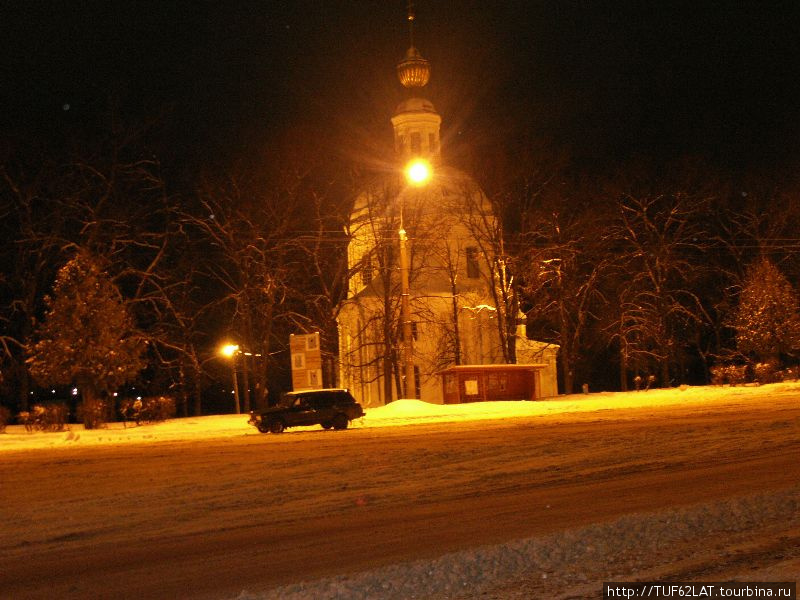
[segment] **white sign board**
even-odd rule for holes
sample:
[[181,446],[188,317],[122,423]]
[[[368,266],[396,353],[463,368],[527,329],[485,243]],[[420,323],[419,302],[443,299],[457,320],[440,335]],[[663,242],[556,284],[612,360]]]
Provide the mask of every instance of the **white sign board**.
[[311,334],[290,334],[290,344],[293,390],[297,391],[309,389],[317,389],[323,387],[321,352],[320,348],[319,331]]

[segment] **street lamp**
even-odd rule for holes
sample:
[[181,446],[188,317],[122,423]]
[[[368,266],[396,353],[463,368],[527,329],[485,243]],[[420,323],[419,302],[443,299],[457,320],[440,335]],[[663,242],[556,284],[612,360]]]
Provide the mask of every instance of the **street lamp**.
[[220,353],[227,358],[232,359],[232,379],[235,403],[235,410],[236,414],[241,414],[240,403],[240,399],[236,363],[236,355],[241,352],[239,346],[234,344],[229,343],[224,345],[220,349]]
[[[404,342],[403,355],[405,382],[405,398],[416,398],[416,391],[413,352],[413,339],[412,322],[410,308],[410,298],[408,240],[403,221],[404,195],[401,193],[399,241],[401,289],[401,310],[402,330]],[[406,166],[405,173],[408,183],[416,188],[426,185],[432,178],[432,168],[429,162],[420,158],[412,159]]]
[[235,355],[239,350],[239,346],[232,344],[226,344],[220,349],[220,353],[229,358]]
[[[219,352],[221,355],[232,360],[233,378],[233,389],[235,398],[236,412],[240,414],[240,395],[238,381],[238,366],[237,359],[241,357],[242,376],[243,380],[242,398],[244,402],[244,411],[249,413],[251,406],[250,375],[251,368],[250,364],[250,357],[261,358],[263,354],[250,352],[236,344],[230,343],[226,343],[220,347]],[[262,388],[261,381],[257,376],[255,385],[257,394],[256,399],[257,404],[261,405],[265,399],[266,392]]]
[[429,182],[432,176],[432,168],[430,164],[426,159],[417,158],[410,161],[406,166],[405,172],[406,177],[410,184],[417,187],[425,185]]

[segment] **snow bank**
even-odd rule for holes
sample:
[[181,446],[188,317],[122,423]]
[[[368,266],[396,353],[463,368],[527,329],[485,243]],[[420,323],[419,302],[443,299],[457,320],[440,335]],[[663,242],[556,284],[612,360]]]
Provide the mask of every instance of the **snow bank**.
[[191,418],[173,419],[163,422],[137,426],[132,423],[125,424],[116,422],[106,424],[104,428],[89,430],[84,429],[83,425],[71,424],[62,432],[26,432],[21,425],[8,426],[5,434],[0,434],[0,451],[64,448],[84,446],[135,444],[169,441],[190,441],[204,439],[237,437],[250,434],[259,435],[255,429],[247,423],[247,415],[218,415]]
[[632,580],[636,573],[685,558],[686,545],[743,532],[757,534],[771,523],[780,522],[800,525],[800,485],[787,490],[650,514],[631,514],[609,523],[602,523],[549,535],[447,554],[439,558],[392,565],[364,573],[290,585],[259,593],[242,591],[235,600],[275,600],[336,599],[485,598],[501,582],[500,594],[492,597],[512,598],[512,590],[518,590],[519,598],[543,597],[554,598],[597,597],[603,581]]

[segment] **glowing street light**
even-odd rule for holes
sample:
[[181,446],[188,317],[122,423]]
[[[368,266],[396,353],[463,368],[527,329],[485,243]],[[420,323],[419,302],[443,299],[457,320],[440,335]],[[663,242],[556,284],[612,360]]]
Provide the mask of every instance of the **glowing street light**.
[[[416,381],[413,356],[413,333],[410,306],[410,298],[408,240],[403,221],[403,195],[401,196],[399,242],[401,289],[401,315],[404,344],[403,351],[403,357],[405,381],[405,397],[409,399],[416,398]],[[413,187],[421,187],[427,184],[432,178],[432,166],[427,160],[420,158],[415,158],[408,163],[405,168],[405,174],[408,181]]]
[[240,398],[236,365],[236,356],[240,351],[239,346],[234,344],[229,343],[222,346],[219,351],[221,355],[225,356],[227,358],[233,359],[232,366],[232,379],[235,404],[235,410],[236,414],[241,414],[240,403]]
[[406,166],[405,173],[409,183],[415,186],[422,186],[428,183],[432,177],[432,168],[430,163],[426,159],[417,158],[409,162]]
[[234,344],[224,344],[220,349],[220,353],[224,356],[229,358],[234,356],[239,350],[239,346]]

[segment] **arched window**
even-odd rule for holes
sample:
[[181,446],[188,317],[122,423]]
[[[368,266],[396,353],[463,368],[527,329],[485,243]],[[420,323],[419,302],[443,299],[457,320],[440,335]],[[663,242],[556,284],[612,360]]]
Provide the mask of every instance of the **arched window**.
[[412,132],[410,136],[411,148],[411,152],[414,154],[421,154],[421,134],[418,132]]
[[471,246],[466,248],[466,257],[467,277],[472,279],[480,277],[480,269],[478,247]]

